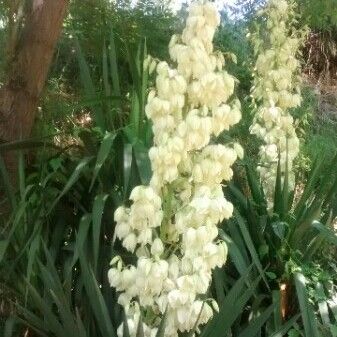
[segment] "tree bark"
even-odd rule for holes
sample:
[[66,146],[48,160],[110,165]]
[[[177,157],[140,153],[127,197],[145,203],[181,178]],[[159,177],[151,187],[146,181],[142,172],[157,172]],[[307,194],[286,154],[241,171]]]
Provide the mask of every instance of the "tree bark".
[[[61,32],[63,19],[64,19],[69,0],[32,0],[31,5],[25,16],[25,21],[22,33],[18,39],[15,48],[15,54],[8,68],[4,85],[0,89],[0,142],[8,142],[26,138],[30,135],[36,115],[38,101],[46,80],[56,44]],[[11,177],[15,182],[16,168],[16,160],[13,153],[7,153],[4,157],[7,168]]]

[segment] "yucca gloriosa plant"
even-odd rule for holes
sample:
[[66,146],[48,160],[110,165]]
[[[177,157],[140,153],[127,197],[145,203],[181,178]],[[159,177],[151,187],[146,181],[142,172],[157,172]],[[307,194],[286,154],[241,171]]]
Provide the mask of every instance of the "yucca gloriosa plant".
[[[117,328],[124,319],[122,308],[116,303],[117,297],[108,285],[107,272],[111,256],[126,254],[117,244],[113,245],[113,209],[127,199],[132,187],[148,181],[150,169],[147,152],[151,139],[147,122],[144,118],[144,105],[148,74],[142,67],[147,48],[141,43],[136,57],[131,57],[131,50],[127,47],[133,82],[129,100],[123,99],[119,86],[113,37],[102,51],[102,83],[97,87],[91,79],[89,69],[79,46],[77,48],[82,78],[85,89],[85,103],[93,112],[95,128],[83,129],[79,133],[83,143],[78,152],[61,154],[55,153],[54,157],[46,159],[36,171],[41,172],[25,179],[22,158],[20,181],[21,194],[17,197],[9,191],[8,197],[12,202],[13,216],[1,242],[0,263],[4,271],[2,280],[12,297],[17,299],[18,316],[15,320],[30,326],[39,335],[61,337],[75,335],[82,337],[115,336]],[[304,278],[314,280],[308,269],[327,242],[336,243],[336,237],[331,230],[331,224],[336,215],[336,175],[332,163],[330,173],[322,177],[319,170],[323,160],[316,163],[304,187],[298,182],[299,193],[293,193],[288,185],[288,173],[278,168],[275,188],[274,209],[270,211],[256,172],[251,166],[245,164],[248,186],[239,180],[229,186],[229,194],[236,207],[235,217],[223,226],[222,238],[227,242],[232,263],[236,269],[234,273],[230,267],[215,270],[209,294],[219,302],[220,312],[199,332],[203,337],[224,336],[250,337],[255,336],[283,336],[291,329],[293,335],[304,326],[306,336],[334,335],[335,307],[330,300],[325,299],[324,292],[332,299],[333,287],[330,283],[318,283],[316,293],[320,295],[317,308],[321,316],[320,320],[314,320],[315,309],[310,302],[312,298],[305,285]],[[9,319],[3,332],[6,337],[12,335],[14,321]],[[165,316],[156,336],[164,336]],[[142,325],[138,324],[137,336],[143,336]],[[290,297],[296,290],[298,301]],[[126,327],[122,335],[128,337],[129,333]],[[125,110],[125,101],[132,104]],[[192,336],[194,331],[181,335]],[[13,279],[18,281],[11,285]]]

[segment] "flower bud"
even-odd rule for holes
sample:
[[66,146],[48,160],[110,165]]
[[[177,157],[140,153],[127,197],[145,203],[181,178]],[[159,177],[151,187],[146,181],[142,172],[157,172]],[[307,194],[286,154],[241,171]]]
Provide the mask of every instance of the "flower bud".
[[153,242],[151,248],[151,254],[158,257],[162,254],[164,250],[164,246],[161,240],[162,239],[156,238]]
[[234,149],[239,159],[243,159],[244,155],[244,150],[242,146],[238,143],[234,143]]
[[129,251],[134,252],[137,243],[137,239],[135,234],[133,233],[131,233],[127,235],[123,241],[123,246]]

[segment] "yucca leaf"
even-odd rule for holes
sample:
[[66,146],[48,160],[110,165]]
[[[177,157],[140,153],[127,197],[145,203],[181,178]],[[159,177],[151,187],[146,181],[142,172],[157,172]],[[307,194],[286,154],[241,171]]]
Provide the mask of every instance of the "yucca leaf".
[[261,263],[257,252],[255,248],[254,243],[246,226],[246,224],[243,219],[237,211],[234,211],[234,216],[238,224],[245,242],[248,250],[251,256],[253,262],[257,268],[261,276],[264,281],[267,288],[268,289],[270,289],[269,284],[267,280]]
[[4,189],[7,196],[7,198],[13,211],[16,209],[17,205],[16,199],[15,196],[14,189],[9,176],[4,160],[1,154],[0,155],[0,170],[1,176],[3,183]]
[[18,304],[17,303],[17,308],[20,315],[21,316],[22,314],[23,318],[21,319],[19,318],[18,320],[35,331],[41,336],[46,337],[50,337],[43,331],[50,331],[48,326],[48,322],[45,321],[26,308]]
[[337,193],[337,177],[336,175],[335,180],[330,189],[325,195],[325,199],[323,203],[323,209],[327,208],[331,201]]
[[[261,281],[259,279],[251,283],[251,288],[247,290],[232,304],[227,307],[222,313],[222,322],[218,322],[218,323],[212,332],[209,336],[226,336],[232,325],[237,318],[242,314],[244,307],[252,296],[258,283]],[[221,308],[220,310],[219,314],[221,312]]]
[[278,290],[274,290],[272,291],[272,295],[274,306],[274,326],[275,330],[278,330],[281,326],[282,322],[281,305],[280,306],[281,298],[280,291]]
[[235,199],[236,201],[237,199],[238,203],[242,210],[246,211],[247,209],[247,199],[245,195],[231,182],[228,185],[228,187],[231,193]]
[[[133,82],[133,87],[131,95],[131,111],[129,115],[129,119],[132,129],[132,134],[133,138],[137,139],[139,135],[140,120],[141,100],[141,85],[142,87],[141,79],[141,75],[140,70],[137,63],[137,57],[134,57],[131,52],[131,46],[127,43],[126,46],[128,61]],[[140,44],[139,42],[138,49],[138,56],[139,54]]]
[[[106,97],[110,97],[112,93],[111,94],[111,89],[109,81],[109,76],[108,61],[107,48],[105,40],[103,44],[102,59],[102,71],[103,83],[105,95]],[[107,102],[108,110],[109,114],[111,111],[111,106],[109,100]]]
[[133,147],[133,151],[135,155],[136,162],[139,169],[139,174],[141,179],[141,183],[145,185],[149,183],[152,176],[151,164],[148,153],[149,149],[147,148],[139,142],[137,142]]
[[126,186],[124,198],[126,199],[130,194],[132,189],[136,186],[141,184],[141,179],[135,153],[135,151],[132,147],[131,150],[131,163],[128,177],[127,186]]
[[112,163],[112,167],[114,171],[114,176],[116,183],[117,186],[121,186],[124,190],[125,189],[127,185],[127,181],[125,168],[127,164],[126,162],[127,158],[126,147],[124,136],[122,132],[117,132],[116,137],[114,144],[114,153],[115,153],[113,162]]
[[72,269],[75,265],[79,258],[80,254],[81,250],[82,251],[88,236],[90,225],[92,221],[92,215],[90,214],[85,214],[81,219],[80,221],[78,233],[76,235],[76,239],[74,247],[74,253],[72,258],[72,262],[69,267],[68,273],[70,273]]
[[306,336],[315,337],[320,337],[320,334],[318,330],[316,319],[313,309],[309,301],[306,286],[306,280],[303,274],[297,272],[294,276],[297,296],[299,303],[300,309],[301,311],[303,324]]
[[20,195],[21,199],[23,199],[25,194],[26,186],[25,167],[25,158],[23,152],[20,150],[18,153],[18,167],[19,181],[19,185]]
[[4,327],[4,332],[3,337],[13,337],[14,332],[14,328],[16,321],[16,320],[15,316],[11,316],[6,319]]
[[304,235],[308,232],[313,222],[314,221],[320,218],[322,209],[322,200],[314,200],[314,201],[309,208],[305,209],[305,212],[303,212],[301,217],[296,219],[296,223],[293,224],[290,231],[289,230],[288,240],[292,246],[295,245],[299,246],[299,245],[304,243],[302,239]]
[[84,325],[78,310],[76,307],[76,317],[78,328],[79,337],[89,337],[89,334],[87,334],[87,330]]
[[142,316],[140,314],[137,328],[136,337],[144,337],[144,328],[142,320]]
[[34,238],[31,243],[27,248],[28,248],[28,252],[27,256],[28,260],[27,267],[27,272],[26,277],[28,282],[30,282],[33,271],[34,264],[36,263],[36,259],[37,253],[39,249],[41,241],[41,237],[40,234],[38,234],[34,236]]
[[235,244],[240,251],[241,254],[243,259],[246,263],[248,265],[251,263],[250,260],[246,245],[243,238],[239,227],[236,222],[234,218],[233,217],[230,219],[225,223],[223,228],[229,229],[225,232],[229,232],[229,236],[230,238]]
[[244,307],[248,301],[252,296],[256,288],[260,281],[260,277],[252,282],[251,281],[249,289],[243,291],[245,283],[249,282],[249,269],[246,274],[241,277],[237,282],[226,297],[223,303],[220,304],[220,308],[219,313],[217,313],[204,330],[201,335],[201,337],[211,337],[215,336],[220,337],[226,337],[229,330],[234,322],[242,313]]
[[[89,65],[87,63],[83,54],[79,41],[75,38],[75,45],[76,53],[80,70],[80,77],[86,96],[91,99],[97,96],[94,83],[93,82],[90,73]],[[101,104],[93,104],[89,107],[93,108],[95,124],[102,130],[106,130],[105,120]]]
[[[53,261],[55,261],[56,257],[59,252],[62,245],[63,245],[64,235],[66,233],[67,225],[67,221],[66,217],[62,216],[58,216],[55,223],[55,227],[52,232],[51,236],[51,240],[48,246],[49,246],[49,251]],[[59,214],[61,213],[56,213]]]
[[329,316],[329,310],[327,302],[325,299],[326,297],[322,283],[318,282],[316,285],[316,292],[319,298],[318,301],[318,307],[321,318],[324,325],[328,326],[332,325],[331,324]]
[[58,309],[58,312],[60,316],[60,319],[64,328],[64,333],[68,335],[75,333],[77,334],[77,328],[76,324],[73,320],[74,316],[69,307],[63,303],[64,301],[55,294],[53,290],[49,290],[50,293]]
[[250,306],[251,317],[250,320],[251,320],[257,317],[261,312],[261,308],[264,308],[263,302],[269,299],[269,297],[267,294],[261,293],[257,293],[259,294],[255,295]]
[[337,246],[337,236],[334,231],[333,231],[325,226],[321,223],[317,221],[313,221],[312,226],[313,227],[319,231],[322,235],[324,239],[328,241],[332,244],[336,246]]
[[273,313],[275,304],[271,304],[270,306],[257,317],[251,321],[250,321],[248,325],[238,336],[239,337],[250,337],[254,336],[260,331],[263,326]]
[[8,234],[7,235],[6,239],[2,240],[0,240],[0,262],[2,262],[12,239],[12,238],[17,231],[21,224],[21,220],[26,211],[25,208],[25,203],[21,203],[18,208],[15,209],[14,220],[12,220],[10,229]]
[[100,331],[103,336],[108,337],[117,337],[116,330],[113,326],[109,314],[109,312],[96,279],[95,278],[93,271],[90,265],[84,255],[83,250],[80,254],[81,271],[83,275],[82,279],[84,284],[85,289],[88,296],[89,302],[96,319],[97,324]]
[[247,224],[249,227],[249,232],[250,232],[254,242],[256,243],[254,244],[260,246],[264,244],[265,244],[264,231],[265,226],[261,226],[266,220],[266,213],[264,210],[260,216],[255,203],[249,199],[247,201],[248,210],[247,213],[245,217],[248,221]]
[[240,250],[232,239],[221,230],[219,230],[220,237],[225,241],[228,246],[228,249],[229,255],[235,266],[241,275],[245,275],[250,264],[249,265],[248,261],[246,262]]
[[96,196],[94,201],[92,215],[92,220],[93,248],[94,266],[94,270],[97,271],[97,267],[99,255],[100,236],[102,223],[102,218],[106,200],[108,199],[108,194],[101,194]]
[[[58,319],[58,317],[53,313],[52,309],[46,301],[40,296],[38,292],[31,284],[27,283],[29,289],[29,293],[31,300],[39,311],[43,316],[45,323],[42,324],[44,330],[52,332],[57,336],[65,336],[64,330]],[[25,310],[22,313],[26,316],[28,313],[27,319],[28,316],[36,322],[39,322]]]
[[321,173],[322,166],[324,165],[324,160],[318,156],[317,156],[316,160],[315,160],[310,173],[306,184],[300,199],[296,205],[295,211],[294,212],[297,219],[301,216],[307,202],[309,198],[313,192],[318,180]]
[[296,315],[290,319],[285,323],[278,329],[277,329],[275,333],[268,337],[281,337],[285,335],[293,326],[296,323],[300,316],[300,314],[298,314]]
[[224,286],[224,276],[223,269],[219,268],[215,268],[213,272],[213,281],[216,293],[216,299],[218,303],[222,303],[223,302],[225,297]]
[[283,220],[285,220],[286,215],[288,211],[289,199],[289,177],[288,158],[288,138],[286,147],[287,145],[286,157],[285,170],[283,186],[282,193],[282,199],[281,218]]
[[78,180],[81,174],[87,166],[92,159],[92,157],[84,157],[78,164],[72,174],[63,188],[61,192],[51,205],[48,211],[49,214],[54,208],[62,197],[69,191]]
[[157,332],[155,337],[165,337],[165,332],[167,321],[167,309],[166,309],[162,318],[161,319]]
[[128,321],[124,310],[123,311],[123,337],[130,337],[129,327],[128,325]]
[[337,246],[337,237],[334,231],[332,231],[333,222],[334,218],[333,214],[331,213],[329,217],[323,216],[321,220],[324,221],[325,225],[321,224],[323,223],[318,221],[313,221],[311,225],[317,230],[318,230],[319,234],[313,233],[312,234],[313,237],[304,254],[308,261],[315,252],[323,246],[326,241],[333,245]]
[[320,235],[316,235],[309,243],[305,249],[302,259],[303,262],[311,261],[313,256],[314,256],[319,249],[324,245],[325,239],[323,234],[318,234]]
[[264,199],[263,194],[261,190],[261,187],[258,176],[255,173],[250,166],[251,165],[245,165],[248,182],[252,196],[257,205],[260,205],[264,203]]
[[106,132],[103,139],[98,151],[97,157],[93,173],[89,191],[91,191],[99,172],[111,152],[112,147],[116,134],[110,132]]
[[337,320],[337,294],[335,290],[333,290],[329,289],[329,299],[327,301],[329,308],[331,311],[336,322]]
[[109,59],[110,63],[111,75],[113,86],[113,90],[116,96],[121,96],[121,92],[120,87],[118,72],[117,55],[116,51],[115,40],[113,30],[111,30],[110,38],[109,53]]
[[249,273],[249,271],[243,276],[242,276],[236,281],[234,285],[226,296],[223,302],[219,303],[219,313],[215,315],[213,319],[207,324],[201,335],[201,337],[212,336],[212,332],[213,332],[216,325],[220,323],[222,319],[226,321],[226,317],[224,316],[224,312],[223,312],[227,306],[228,305],[232,305],[242,294],[244,290],[245,286]]
[[[66,308],[70,308],[71,302],[71,298],[67,296],[64,291],[63,285],[58,272],[55,266],[51,255],[47,247],[43,244],[45,257],[47,262],[46,267],[38,260],[39,268],[40,269],[42,278],[44,282],[45,288],[52,289],[57,297],[62,300],[62,305]],[[65,314],[71,316],[71,310],[69,309]]]
[[275,189],[274,194],[274,213],[279,214],[281,213],[282,205],[282,177],[280,160],[280,156],[279,154],[278,161],[276,177]]

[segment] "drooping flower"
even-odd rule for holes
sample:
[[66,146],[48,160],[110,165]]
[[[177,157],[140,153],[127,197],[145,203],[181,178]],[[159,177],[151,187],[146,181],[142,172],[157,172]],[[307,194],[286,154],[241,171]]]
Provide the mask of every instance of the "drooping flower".
[[[110,283],[119,293],[119,303],[125,308],[130,332],[134,336],[141,312],[148,311],[159,317],[167,314],[165,337],[177,337],[179,332],[189,331],[195,327],[205,323],[212,317],[213,311],[209,303],[215,300],[204,298],[211,283],[212,269],[223,266],[227,257],[227,248],[225,243],[218,239],[218,223],[232,216],[233,206],[224,196],[221,183],[231,179],[233,173],[231,167],[243,149],[237,144],[232,147],[210,143],[211,139],[238,122],[241,118],[240,107],[238,100],[228,101],[234,90],[234,78],[223,70],[224,60],[223,55],[213,51],[213,37],[220,20],[219,14],[213,4],[197,2],[191,5],[185,28],[181,36],[173,36],[169,45],[169,51],[176,68],[163,61],[157,64],[156,87],[149,93],[146,108],[146,115],[153,123],[154,144],[149,153],[153,173],[149,186],[137,186],[130,195],[131,207],[120,207],[115,211],[116,235],[126,249],[135,253],[138,259],[135,265],[125,265],[120,257],[114,258],[108,275]],[[158,326],[158,320],[144,321],[144,336],[154,336]],[[120,326],[118,336],[123,333]]]
[[300,63],[298,59],[299,47],[302,41],[302,32],[297,31],[293,25],[294,11],[293,4],[283,0],[270,0],[260,15],[266,18],[266,40],[258,34],[254,36],[256,60],[254,72],[254,85],[252,89],[252,96],[257,105],[257,109],[254,122],[250,129],[251,133],[255,135],[265,143],[260,147],[260,164],[259,168],[261,179],[266,195],[270,201],[273,197],[278,161],[280,159],[281,174],[284,175],[287,166],[290,173],[290,185],[294,185],[294,177],[291,173],[293,162],[299,151],[299,143],[294,126],[294,122],[289,110],[300,105],[301,101],[299,72],[300,68]]

